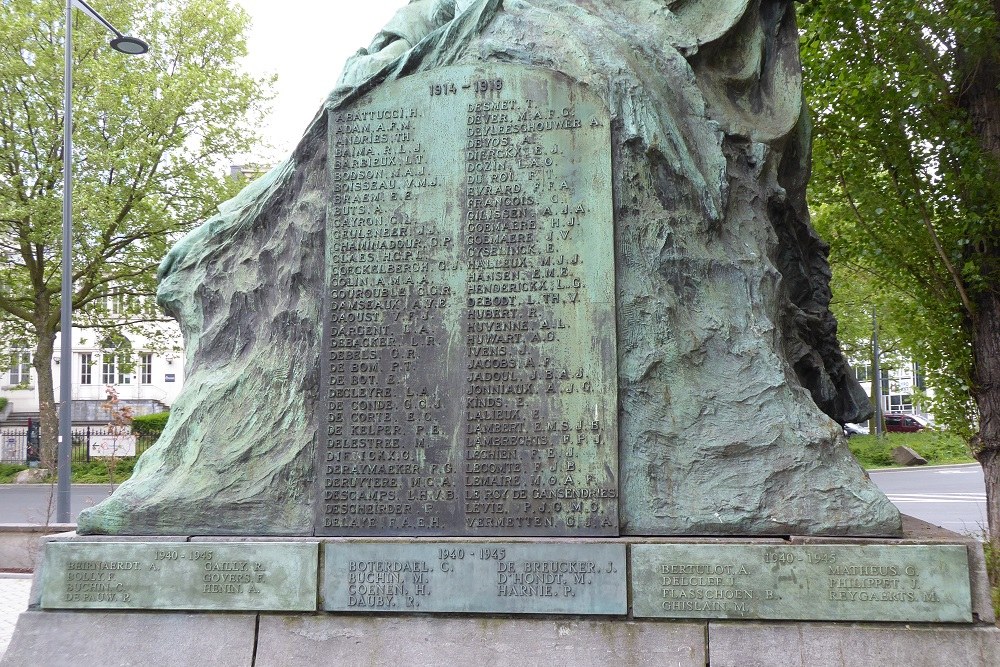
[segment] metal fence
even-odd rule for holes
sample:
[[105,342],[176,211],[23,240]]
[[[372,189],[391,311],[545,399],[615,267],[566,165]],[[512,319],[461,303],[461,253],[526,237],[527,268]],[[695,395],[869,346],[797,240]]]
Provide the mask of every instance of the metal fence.
[[[73,428],[71,462],[88,462],[105,458],[113,455],[119,458],[139,456],[156,441],[157,436],[139,436],[125,437],[113,434],[107,428],[95,427]],[[37,460],[37,444],[29,442],[27,427],[0,428],[0,463],[9,464],[25,465]]]

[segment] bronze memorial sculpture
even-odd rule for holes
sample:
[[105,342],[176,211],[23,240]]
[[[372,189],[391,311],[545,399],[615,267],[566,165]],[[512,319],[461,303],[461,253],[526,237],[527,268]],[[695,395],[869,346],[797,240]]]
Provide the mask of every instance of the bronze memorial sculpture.
[[[115,497],[80,517],[80,532],[143,534],[193,530],[221,534],[312,534],[315,504],[321,503],[328,396],[319,396],[322,307],[334,287],[324,277],[324,240],[349,224],[349,207],[331,204],[328,170],[340,159],[328,156],[330,119],[397,81],[448,67],[518,66],[557,72],[607,107],[587,141],[601,142],[611,154],[613,177],[582,224],[606,240],[603,275],[593,264],[574,267],[578,278],[612,288],[598,322],[572,340],[572,357],[600,359],[604,442],[620,449],[599,487],[614,490],[622,534],[767,534],[898,535],[898,513],[863,475],[841,440],[836,422],[863,420],[870,408],[838,348],[829,300],[825,246],[810,229],[804,199],[809,144],[791,2],[511,2],[454,3],[425,0],[408,4],[345,68],[342,80],[288,162],[248,189],[175,247],[161,266],[160,302],[183,325],[190,378],[160,442]],[[464,138],[443,163],[421,165],[441,186],[414,192],[415,201],[382,206],[382,225],[394,214],[448,216],[437,232],[465,245],[476,201],[465,191],[467,170],[451,161],[464,158],[466,127],[435,126],[430,98],[400,105],[421,114],[424,139],[450,131]],[[455,411],[468,393],[451,378],[431,377],[418,383],[454,409],[431,417],[444,422],[467,421]],[[425,349],[411,371],[414,379],[445,358],[466,359],[465,339],[444,345],[440,339],[432,357]],[[510,160],[492,160],[485,134],[476,161],[511,171],[524,188],[533,176]],[[538,220],[532,255],[542,255],[541,235],[572,221],[572,212],[553,222]],[[504,100],[504,91],[457,89],[472,101]],[[569,182],[573,192],[559,209],[587,198],[589,185]],[[384,383],[392,362],[379,350],[375,383]],[[495,136],[520,144],[536,136],[527,131]],[[418,278],[442,286],[449,281],[447,270]],[[426,244],[416,254],[423,263],[442,259]],[[537,327],[524,306],[506,314]],[[398,308],[409,313],[419,298],[414,288]],[[502,110],[481,112],[487,121],[520,115]],[[417,433],[403,425],[403,448],[413,448]],[[537,221],[544,211],[538,203],[520,214]],[[368,417],[388,424],[402,418],[374,411]],[[530,370],[522,365],[508,373],[526,381]],[[449,459],[457,468],[465,433]],[[533,406],[543,393],[536,385],[525,403]],[[563,311],[596,310],[582,302]],[[452,294],[453,308],[463,308],[462,295]]]
[[[177,244],[160,265],[159,303],[180,322],[186,343],[187,381],[161,438],[112,497],[79,515],[78,532],[46,542],[32,609],[22,615],[6,660],[59,665],[62,650],[81,665],[115,655],[170,656],[163,664],[785,665],[990,664],[997,643],[980,545],[902,517],[857,465],[839,424],[865,419],[871,410],[837,345],[825,245],[811,229],[805,199],[810,147],[792,0],[414,0],[354,56],[292,155]],[[91,637],[93,625],[137,628],[118,652]]]

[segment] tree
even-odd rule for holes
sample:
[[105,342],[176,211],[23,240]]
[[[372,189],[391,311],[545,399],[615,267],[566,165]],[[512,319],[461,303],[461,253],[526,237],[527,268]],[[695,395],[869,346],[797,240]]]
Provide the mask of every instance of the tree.
[[[75,326],[118,326],[160,318],[149,306],[155,293],[155,268],[171,243],[233,193],[237,184],[224,177],[222,168],[230,156],[249,151],[256,139],[254,129],[270,84],[243,73],[238,61],[246,52],[247,14],[223,0],[181,0],[175,3],[148,3],[135,0],[120,0],[97,8],[114,24],[151,42],[151,52],[141,57],[128,57],[109,49],[105,29],[79,14],[74,22],[73,162]],[[6,0],[0,4],[0,331],[19,328],[33,340],[33,362],[38,378],[44,459],[51,465],[56,441],[57,424],[51,367],[55,336],[60,329],[62,158],[63,4],[58,0]]]
[[1000,0],[813,0],[799,8],[808,98],[816,120],[811,203],[825,206],[816,221],[833,245],[832,262],[853,268],[912,298],[910,336],[938,393],[935,414],[952,428],[971,437],[973,452],[985,470],[989,524],[994,536],[1000,535],[1000,88]]
[[[837,263],[832,266],[833,274],[831,281],[833,292],[831,307],[838,324],[838,339],[845,354],[852,362],[867,364],[866,376],[857,378],[862,381],[875,381],[871,374],[874,368],[873,316],[877,314],[880,357],[879,365],[883,373],[906,361],[917,360],[922,366],[924,359],[915,353],[911,333],[920,329],[920,322],[915,322],[912,315],[913,301],[909,294],[897,290],[885,282],[877,279],[869,273],[845,263]],[[813,214],[817,227],[826,228],[826,207],[818,204]],[[875,415],[870,420],[871,433],[875,433]],[[870,395],[874,406],[874,389]]]

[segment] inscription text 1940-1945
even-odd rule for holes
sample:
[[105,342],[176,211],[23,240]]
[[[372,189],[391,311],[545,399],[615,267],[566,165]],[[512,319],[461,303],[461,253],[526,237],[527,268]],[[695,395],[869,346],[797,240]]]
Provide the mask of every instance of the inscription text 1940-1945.
[[145,609],[200,609],[231,610],[260,609],[312,611],[315,607],[316,586],[313,573],[318,566],[318,549],[316,544],[275,542],[266,544],[141,542],[65,543],[46,544],[41,601],[43,608]]
[[724,618],[845,621],[854,620],[950,622],[971,622],[971,603],[967,554],[964,546],[947,545],[673,545],[634,545],[632,552],[632,574],[636,616],[679,618]]
[[324,544],[323,607],[328,611],[393,612],[466,612],[624,614],[627,608],[625,545],[576,542],[572,544],[480,543],[424,543]]
[[448,68],[394,82],[348,108],[331,112],[329,141],[331,177],[327,251],[327,312],[324,335],[323,378],[325,445],[320,448],[321,494],[317,511],[318,534],[596,535],[617,533],[617,446],[610,145],[607,111],[584,90],[548,72],[511,66],[491,66],[487,72],[468,67]]

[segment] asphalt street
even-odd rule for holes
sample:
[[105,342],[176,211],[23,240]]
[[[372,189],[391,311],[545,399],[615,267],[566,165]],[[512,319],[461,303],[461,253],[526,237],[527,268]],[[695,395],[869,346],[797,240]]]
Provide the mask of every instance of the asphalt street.
[[[954,531],[978,536],[984,532],[986,524],[984,480],[981,467],[977,464],[899,469],[870,472],[871,478],[888,496],[902,512]],[[51,497],[50,521],[54,521],[55,491],[48,485],[0,485],[0,523],[44,523]],[[79,485],[72,485],[71,500],[71,521],[75,522],[77,516],[82,509],[93,505],[109,495],[110,487],[105,484]]]
[[[50,523],[55,521],[56,495],[56,488],[47,484],[31,484],[23,485],[5,484],[0,486],[0,523],[23,523],[42,524],[46,523],[46,514]],[[71,488],[71,523],[75,523],[78,515],[83,509],[94,505],[110,495],[110,484],[74,484]]]
[[981,466],[977,464],[896,469],[870,472],[870,476],[901,512],[956,532],[977,536],[985,535],[987,525],[984,478]]

